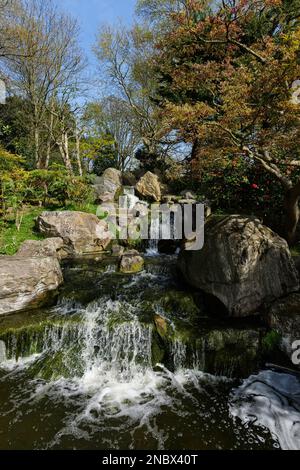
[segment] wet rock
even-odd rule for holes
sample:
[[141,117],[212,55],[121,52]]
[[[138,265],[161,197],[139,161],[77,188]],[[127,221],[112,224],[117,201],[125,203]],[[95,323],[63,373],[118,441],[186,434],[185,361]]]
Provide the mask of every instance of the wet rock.
[[39,231],[49,237],[59,237],[63,239],[65,249],[71,256],[92,253],[99,253],[106,249],[112,239],[108,231],[107,223],[103,220],[99,220],[96,215],[74,211],[63,211],[61,212],[44,212],[37,218],[37,226]]
[[120,272],[128,274],[137,273],[143,270],[144,266],[144,260],[143,258],[137,250],[127,250],[123,255],[121,259],[120,266]]
[[159,179],[159,177],[153,173],[152,174],[149,170],[138,182],[136,185],[136,191],[143,197],[148,198],[152,200],[157,202],[161,200],[161,187]]
[[107,202],[114,201],[115,197],[117,193],[122,187],[122,175],[120,171],[114,168],[109,168],[105,170],[101,177],[97,177],[95,181],[94,188],[95,193],[97,201],[102,202]]
[[281,297],[299,289],[299,281],[297,272],[289,251],[287,243],[275,233],[261,224],[259,220],[252,217],[234,216],[221,217],[211,216],[205,224],[205,241],[203,250],[193,251],[184,250],[179,254],[178,267],[187,283],[219,299],[226,308],[230,316],[239,317],[257,314],[262,307]]
[[117,245],[113,245],[112,248],[112,255],[115,256],[120,257],[124,254],[125,248],[123,246]]
[[280,341],[279,343],[280,349],[289,357],[290,361],[296,348],[292,346],[296,344],[294,343],[300,340],[300,293],[294,293],[273,303],[268,312],[267,318],[270,328],[280,335]]
[[168,325],[166,319],[161,316],[156,314],[154,317],[154,321],[157,329],[160,335],[161,336],[165,336],[167,333],[168,329]]
[[160,306],[163,310],[169,314],[175,314],[179,318],[186,318],[190,321],[194,319],[199,313],[199,308],[194,301],[193,295],[187,292],[174,289],[170,289],[161,293],[161,294],[157,300],[156,298],[154,303]]
[[60,259],[67,257],[67,254],[64,249],[64,242],[62,238],[57,237],[55,238],[50,238],[43,240],[28,240],[23,242],[17,253],[17,256],[32,257],[49,257],[54,256]]
[[215,328],[205,334],[202,339],[196,341],[198,353],[198,360],[203,367],[205,371],[219,375],[223,375],[229,377],[245,377],[255,369],[261,361],[262,343],[263,333],[261,330],[252,328]]
[[53,298],[58,288],[63,282],[63,278],[60,266],[56,257],[26,257],[15,256],[11,257],[7,256],[0,256],[0,315],[6,314],[27,309],[33,309],[49,303]]

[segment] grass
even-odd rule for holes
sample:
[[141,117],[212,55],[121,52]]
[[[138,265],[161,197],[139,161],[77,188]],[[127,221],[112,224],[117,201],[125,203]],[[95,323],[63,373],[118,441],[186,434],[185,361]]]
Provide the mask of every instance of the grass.
[[22,222],[19,232],[14,222],[8,222],[4,224],[0,225],[0,254],[9,255],[14,255],[18,250],[20,246],[24,241],[29,239],[36,240],[43,239],[43,237],[39,234],[34,231],[35,219],[44,209],[40,208],[34,208],[24,214]]
[[96,213],[98,207],[99,206],[91,203],[81,204],[74,204],[70,203],[65,206],[54,210],[65,211],[67,210],[72,211],[79,211],[93,214],[97,214]]

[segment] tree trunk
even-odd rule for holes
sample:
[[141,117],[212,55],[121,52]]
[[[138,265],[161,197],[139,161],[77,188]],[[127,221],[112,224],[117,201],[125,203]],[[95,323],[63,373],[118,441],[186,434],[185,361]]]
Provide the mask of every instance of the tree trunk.
[[200,149],[200,141],[197,137],[193,143],[192,149],[190,157],[190,161],[193,161],[197,159],[198,153]]
[[285,193],[284,210],[285,208],[285,227],[286,239],[291,247],[296,241],[296,232],[300,214],[299,208],[300,188],[300,180],[298,183]]
[[69,174],[73,176],[73,170],[69,154],[68,135],[67,133],[63,131],[61,137],[61,142],[57,142],[60,152],[66,168]]
[[[46,153],[45,166],[44,164],[45,169],[48,169],[50,160],[51,153],[51,149],[52,135],[53,131],[54,117],[52,112],[50,112],[50,120],[48,133],[47,144]],[[51,111],[53,106],[51,103]]]
[[80,176],[82,177],[83,176],[83,172],[81,160],[80,149],[80,139],[79,134],[76,128],[76,156],[78,169],[79,175]]
[[35,160],[37,169],[41,169],[41,162],[39,152],[39,130],[37,126],[35,125],[34,133],[35,149]]

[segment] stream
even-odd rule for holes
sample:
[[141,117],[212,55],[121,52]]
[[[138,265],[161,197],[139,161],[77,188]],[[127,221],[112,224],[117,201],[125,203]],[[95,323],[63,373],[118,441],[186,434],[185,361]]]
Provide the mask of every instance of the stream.
[[[239,353],[238,337],[245,341],[258,341],[263,329],[258,325],[233,326],[230,334],[221,322],[207,318],[204,314],[196,314],[193,309],[187,313],[191,292],[185,291],[176,278],[174,257],[168,256],[154,257],[155,246],[150,248],[143,273],[132,275],[120,275],[114,260],[81,260],[69,262],[64,267],[65,286],[61,289],[56,307],[6,317],[0,320],[0,449],[198,449],[300,449],[300,383],[299,376],[265,368],[255,355],[256,349],[248,349],[244,355]],[[181,293],[176,302],[174,292]]]

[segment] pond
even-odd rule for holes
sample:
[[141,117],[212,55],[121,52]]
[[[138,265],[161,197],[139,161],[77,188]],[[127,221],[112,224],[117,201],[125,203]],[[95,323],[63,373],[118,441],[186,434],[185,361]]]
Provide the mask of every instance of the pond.
[[297,374],[281,372],[265,367],[260,351],[264,330],[260,324],[225,325],[223,321],[207,317],[199,300],[177,280],[173,256],[147,257],[144,272],[134,275],[120,275],[114,260],[82,260],[70,262],[64,268],[65,283],[55,307],[6,317],[0,320],[0,449],[195,449],[300,449],[300,380]]

